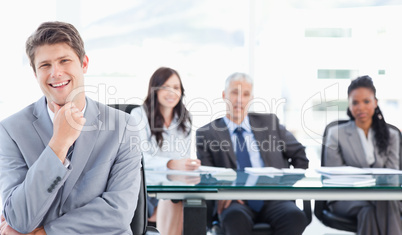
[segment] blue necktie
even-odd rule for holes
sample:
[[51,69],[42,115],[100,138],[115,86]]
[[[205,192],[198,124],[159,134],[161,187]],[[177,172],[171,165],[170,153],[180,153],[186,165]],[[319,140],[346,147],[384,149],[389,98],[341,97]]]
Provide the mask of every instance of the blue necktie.
[[236,147],[236,153],[237,159],[239,166],[237,167],[241,170],[244,170],[245,167],[251,167],[251,163],[250,158],[243,134],[244,129],[240,127],[239,127],[235,129],[234,132],[237,136]]
[[[244,130],[243,128],[239,127],[237,128],[236,128],[234,132],[237,136],[236,147],[236,154],[238,165],[239,163],[238,168],[243,171],[245,167],[251,167],[250,155],[249,155],[248,151],[243,134]],[[259,212],[264,204],[263,200],[248,200],[247,203],[251,209],[257,212]]]
[[68,154],[67,152],[66,158],[68,158],[71,162],[72,153],[73,155],[74,146],[75,142],[74,141],[73,146],[72,144],[68,150]]

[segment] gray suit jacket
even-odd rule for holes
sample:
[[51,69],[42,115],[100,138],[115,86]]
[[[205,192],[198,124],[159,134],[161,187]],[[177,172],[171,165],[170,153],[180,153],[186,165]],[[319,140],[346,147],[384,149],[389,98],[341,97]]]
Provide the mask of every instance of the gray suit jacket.
[[375,163],[371,166],[367,162],[359,135],[354,121],[349,121],[349,122],[329,128],[327,136],[327,141],[325,144],[324,154],[326,166],[340,166],[345,165],[349,166],[367,168],[372,167],[379,168],[388,168],[399,169],[399,150],[400,146],[399,135],[396,130],[390,128],[390,144],[386,153],[380,154],[375,146]]
[[48,145],[53,133],[53,126],[47,111],[46,100],[44,96],[40,100],[8,118],[0,122],[0,179],[1,195],[3,202],[3,213],[9,225],[21,233],[28,233],[40,226],[44,226],[46,234],[131,234],[130,224],[136,207],[140,183],[140,167],[141,154],[135,146],[135,141],[139,139],[134,132],[132,116],[98,103],[88,98],[85,114],[86,122],[85,126],[75,143],[70,166],[66,168]]
[[[288,168],[290,164],[297,168],[308,168],[308,161],[305,152],[305,147],[301,145],[291,133],[286,130],[284,126],[279,124],[278,118],[273,114],[268,114],[248,113],[250,123],[260,154],[265,166],[280,168]],[[237,170],[237,163],[236,158],[228,129],[222,117],[198,129],[196,133],[197,156],[201,160],[202,165],[233,168]]]

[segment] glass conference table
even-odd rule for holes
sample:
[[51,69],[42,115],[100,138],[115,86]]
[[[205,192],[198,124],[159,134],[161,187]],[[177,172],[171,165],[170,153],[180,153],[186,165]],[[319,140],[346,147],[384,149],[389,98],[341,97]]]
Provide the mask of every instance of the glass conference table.
[[309,200],[313,199],[318,200],[402,200],[402,174],[395,174],[388,172],[384,174],[347,174],[333,175],[321,174],[314,170],[291,170],[270,172],[248,172],[240,171],[236,172],[228,169],[228,171],[206,171],[194,172],[172,171],[159,172],[145,170],[148,195],[160,199],[168,199],[183,200],[185,204],[184,211],[184,227],[183,234],[205,234],[206,221],[205,215],[205,200],[228,200],[232,199],[249,200],[263,199],[268,200],[294,200],[298,199]]

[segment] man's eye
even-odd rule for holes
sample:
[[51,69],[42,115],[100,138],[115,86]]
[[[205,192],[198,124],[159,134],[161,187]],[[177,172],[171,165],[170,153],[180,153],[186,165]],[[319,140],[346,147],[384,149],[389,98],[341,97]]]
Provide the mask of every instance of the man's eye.
[[38,67],[40,68],[45,68],[51,66],[48,64],[43,64]]

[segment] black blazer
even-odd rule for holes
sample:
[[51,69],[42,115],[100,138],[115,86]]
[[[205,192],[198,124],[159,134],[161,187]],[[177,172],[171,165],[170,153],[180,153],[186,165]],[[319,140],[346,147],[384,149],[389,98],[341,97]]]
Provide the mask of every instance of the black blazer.
[[[275,114],[269,114],[249,113],[248,115],[253,134],[257,142],[261,157],[266,167],[287,168],[292,165],[296,168],[302,168],[306,169],[308,166],[308,160],[305,153],[305,147],[299,143],[296,139],[284,126],[279,124],[279,120]],[[234,152],[229,131],[222,117],[198,129],[196,133],[196,138],[197,156],[201,161],[202,165],[221,167],[225,167],[237,169],[236,156]]]

